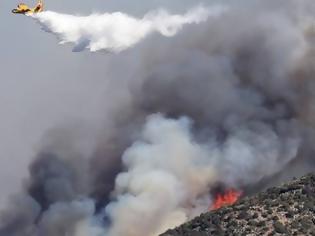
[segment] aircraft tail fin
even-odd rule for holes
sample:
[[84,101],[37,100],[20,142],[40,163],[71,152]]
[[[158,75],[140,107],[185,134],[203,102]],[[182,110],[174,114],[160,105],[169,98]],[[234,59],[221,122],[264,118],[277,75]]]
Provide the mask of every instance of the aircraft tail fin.
[[43,1],[44,0],[38,0],[38,2],[36,6],[33,10],[34,13],[42,12],[44,8]]

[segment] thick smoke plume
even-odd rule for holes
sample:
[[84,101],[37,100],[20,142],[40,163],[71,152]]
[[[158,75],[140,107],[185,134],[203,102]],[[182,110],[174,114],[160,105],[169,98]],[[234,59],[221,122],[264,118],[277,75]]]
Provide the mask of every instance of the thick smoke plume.
[[197,7],[182,15],[172,15],[164,10],[153,11],[147,14],[141,19],[136,18],[120,12],[100,14],[95,14],[88,16],[76,16],[47,11],[33,16],[43,27],[43,29],[56,35],[62,44],[67,43],[71,43],[75,44],[74,51],[80,51],[86,49],[92,51],[105,50],[117,52],[124,50],[136,44],[145,38],[150,34],[157,32],[167,37],[174,36],[184,25],[191,24],[197,24],[206,20],[211,15],[217,15],[225,10],[221,7],[217,7],[210,10],[203,7]]
[[[87,18],[62,15],[50,12],[41,14],[35,18],[47,29],[56,34],[64,42],[72,42],[81,49],[88,48],[93,51],[100,49],[118,51],[130,47],[127,51],[112,55],[104,53],[104,67],[110,68],[105,77],[103,102],[107,105],[95,137],[85,137],[84,125],[74,127],[63,124],[48,132],[43,139],[41,148],[30,167],[30,175],[21,194],[10,199],[10,203],[0,218],[0,236],[84,236],[155,236],[167,229],[178,225],[207,210],[213,201],[211,193],[217,186],[242,190],[245,195],[259,190],[266,185],[272,185],[281,179],[303,174],[314,169],[315,113],[314,108],[315,90],[315,6],[312,0],[297,1],[283,0],[275,1],[252,0],[220,7],[193,10],[185,16],[173,16],[159,13],[146,15],[142,20],[133,19],[121,13],[91,16]],[[129,30],[130,22],[145,28],[145,34],[136,35]],[[119,17],[119,23],[111,25],[110,30],[104,19]],[[164,37],[156,33],[142,40],[149,33],[155,31],[171,37]],[[195,22],[182,29],[180,33],[174,34],[183,24]],[[108,38],[117,32],[118,36],[109,43]],[[126,41],[115,41],[127,33]]]

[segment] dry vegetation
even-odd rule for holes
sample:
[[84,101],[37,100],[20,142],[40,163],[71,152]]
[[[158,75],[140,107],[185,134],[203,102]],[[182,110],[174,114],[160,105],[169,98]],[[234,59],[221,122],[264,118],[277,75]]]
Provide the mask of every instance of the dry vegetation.
[[238,202],[237,204],[204,214],[189,222],[173,230],[168,231],[161,236],[206,236],[213,235],[218,236],[222,235],[249,236],[264,235],[268,236],[275,235],[315,235],[315,174],[310,174],[299,179],[291,182],[280,187],[271,188],[266,191],[249,198],[245,198]]

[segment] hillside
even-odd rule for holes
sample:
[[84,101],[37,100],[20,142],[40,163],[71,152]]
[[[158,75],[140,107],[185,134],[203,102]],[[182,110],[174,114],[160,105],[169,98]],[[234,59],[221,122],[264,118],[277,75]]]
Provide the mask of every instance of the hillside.
[[248,198],[244,198],[234,205],[222,208],[218,210],[206,213],[183,225],[173,230],[170,230],[160,236],[198,236],[221,235],[300,235],[315,235],[315,174],[309,174],[297,180],[296,179],[279,187],[273,187],[264,192],[260,193],[253,197]]

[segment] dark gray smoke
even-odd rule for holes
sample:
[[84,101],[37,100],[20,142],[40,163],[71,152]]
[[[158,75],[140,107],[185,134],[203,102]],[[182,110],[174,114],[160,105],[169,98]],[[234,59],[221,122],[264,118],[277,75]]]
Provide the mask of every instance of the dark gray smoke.
[[106,93],[102,99],[107,106],[104,121],[93,136],[85,137],[84,125],[51,130],[44,139],[41,150],[30,166],[30,176],[19,196],[10,199],[11,203],[1,216],[0,236],[18,236],[22,235],[39,236],[81,236],[85,235],[102,236],[155,236],[167,229],[176,226],[209,209],[212,202],[211,192],[218,184],[243,190],[247,193],[253,193],[264,187],[315,169],[313,142],[315,138],[314,108],[315,96],[314,70],[315,66],[315,4],[310,0],[298,1],[282,0],[276,2],[256,0],[224,5],[225,11],[203,23],[186,27],[173,38],[165,38],[160,35],[152,35],[128,51],[117,55],[111,55],[107,66],[111,69],[106,82]]

